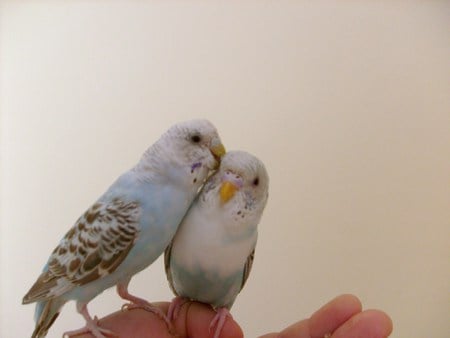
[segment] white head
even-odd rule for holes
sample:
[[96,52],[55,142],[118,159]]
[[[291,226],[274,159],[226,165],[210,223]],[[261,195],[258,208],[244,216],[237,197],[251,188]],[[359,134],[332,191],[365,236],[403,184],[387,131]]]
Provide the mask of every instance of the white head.
[[238,227],[243,225],[253,228],[257,226],[268,199],[268,192],[269,178],[264,165],[258,158],[244,151],[230,151],[223,156],[218,172],[207,182],[200,198],[202,203],[213,203],[218,207],[224,209],[224,214],[231,218],[233,225]]
[[182,180],[186,174],[190,180],[197,184],[201,184],[206,178],[210,170],[215,169],[220,161],[220,158],[225,154],[225,149],[221,142],[220,138],[216,129],[212,123],[203,119],[198,119],[189,121],[178,123],[169,128],[160,138],[160,139],[145,152],[136,168],[145,174],[145,172],[152,173],[158,172],[166,175],[164,176],[181,176]]

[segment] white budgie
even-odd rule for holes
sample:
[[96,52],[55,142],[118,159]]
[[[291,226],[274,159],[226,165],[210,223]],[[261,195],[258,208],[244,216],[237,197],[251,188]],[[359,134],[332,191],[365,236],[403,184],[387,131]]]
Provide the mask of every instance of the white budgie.
[[214,338],[218,338],[230,309],[236,297],[243,287],[251,270],[257,239],[257,227],[267,202],[269,178],[263,163],[254,156],[242,151],[230,151],[223,157],[219,170],[210,177],[189,210],[182,222],[171,244],[165,251],[165,265],[167,278],[173,291],[177,296],[169,307],[169,319],[176,318],[181,305],[188,299],[210,304],[218,312],[209,326],[212,330],[215,326]]
[[128,287],[131,277],[151,264],[164,250],[172,239],[182,219],[211,170],[216,168],[225,151],[215,127],[207,120],[194,120],[174,125],[165,133],[144,154],[136,166],[119,177],[112,185],[78,220],[62,239],[51,255],[40,276],[23,299],[24,304],[37,302],[35,314],[36,326],[32,338],[44,337],[65,303],[70,300],[75,300],[78,312],[86,319],[86,326],[82,329],[70,333],[90,332],[96,337],[103,337],[114,333],[97,326],[97,319],[90,316],[87,309],[87,303],[107,288],[117,285],[118,295],[131,303],[128,307],[143,307],[165,318],[162,312],[145,300],[129,294]]

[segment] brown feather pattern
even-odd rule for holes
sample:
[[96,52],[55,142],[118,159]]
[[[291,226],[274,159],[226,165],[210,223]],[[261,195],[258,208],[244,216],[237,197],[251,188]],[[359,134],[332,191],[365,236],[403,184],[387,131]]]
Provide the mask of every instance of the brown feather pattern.
[[41,275],[23,299],[24,304],[59,296],[77,286],[83,285],[113,272],[125,258],[133,245],[139,230],[138,226],[140,215],[140,208],[138,202],[126,202],[117,198],[108,203],[98,202],[89,209],[83,215],[67,233],[49,258],[48,267]]
[[241,290],[242,290],[250,274],[252,267],[254,259],[255,253],[255,249],[253,249],[249,256],[247,258],[244,268],[243,277],[241,287],[240,291]]

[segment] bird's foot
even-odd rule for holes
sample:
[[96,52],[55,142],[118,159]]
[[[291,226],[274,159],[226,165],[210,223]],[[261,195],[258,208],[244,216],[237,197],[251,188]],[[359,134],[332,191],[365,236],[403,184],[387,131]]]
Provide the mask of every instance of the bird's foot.
[[105,329],[102,328],[98,326],[99,320],[96,316],[92,322],[87,322],[85,327],[76,330],[64,332],[63,334],[63,338],[68,338],[84,334],[88,334],[88,333],[92,334],[95,338],[103,338],[112,337],[119,338],[119,336],[115,333],[109,330]]
[[216,338],[219,338],[222,329],[224,325],[227,318],[228,317],[232,318],[231,314],[227,308],[222,307],[218,309],[216,314],[210,324],[209,330],[212,331],[215,326],[214,336],[212,337]]
[[181,308],[184,304],[188,302],[188,298],[187,300],[186,298],[177,296],[171,302],[169,307],[167,316],[170,321],[176,320],[178,318]]
[[136,300],[136,301],[125,304],[121,307],[121,311],[126,311],[134,309],[142,309],[146,311],[154,313],[156,315],[166,323],[169,328],[172,326],[168,317],[164,312],[164,311],[159,308],[156,306],[144,300]]

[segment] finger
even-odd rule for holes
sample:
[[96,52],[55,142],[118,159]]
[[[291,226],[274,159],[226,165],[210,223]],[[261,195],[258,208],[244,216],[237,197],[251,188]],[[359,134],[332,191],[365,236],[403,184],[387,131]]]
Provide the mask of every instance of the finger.
[[272,333],[261,336],[258,338],[275,338],[279,337],[288,338],[311,338],[309,331],[308,324],[308,320],[305,319],[295,323],[282,331],[283,332],[276,333]]
[[323,306],[310,317],[308,325],[309,327],[309,333],[311,338],[322,337],[333,332],[344,323],[363,309],[360,301],[355,295],[344,294],[335,298]]
[[383,312],[378,310],[368,310],[357,314],[346,322],[333,333],[332,338],[355,338],[359,337],[376,338],[387,338],[392,332],[393,326],[391,318]]
[[[308,319],[302,320],[290,326],[282,331],[281,334],[283,337],[302,338],[322,338],[328,334],[330,334],[349,319],[357,313],[361,312],[361,304],[358,298],[352,295],[340,295],[323,306],[318,310]],[[271,334],[259,338],[269,338],[274,337],[277,335]]]
[[[154,313],[141,309],[131,309],[133,310],[122,311],[118,311],[103,318],[98,322],[98,326],[102,328],[107,329],[115,333],[118,337],[127,338],[133,337],[148,338],[155,337],[166,338],[173,337],[169,333],[166,323]],[[85,334],[81,335],[73,336],[70,338],[90,338],[95,337],[91,334]],[[168,303],[155,303],[155,305],[166,311],[168,307]]]
[[[135,309],[127,311],[119,311],[111,314],[101,319],[98,324],[101,327],[112,331],[122,338],[136,337],[147,338],[153,337],[164,338],[172,338],[175,333],[177,338],[206,338],[211,336],[209,326],[216,313],[210,306],[194,302],[189,302],[183,305],[179,315],[174,323],[175,332],[169,333],[166,323],[153,313],[140,309]],[[221,332],[220,338],[239,338],[243,337],[242,331],[238,324],[231,318],[227,318],[225,323]],[[169,306],[168,302],[152,303],[166,312]],[[76,338],[90,338],[94,336],[88,333],[83,335],[77,335]]]
[[[182,337],[189,338],[204,338],[211,337],[210,324],[216,313],[210,306],[195,302],[186,302],[182,307],[179,315],[174,323],[176,333]],[[239,338],[243,337],[243,332],[239,325],[229,316],[226,320],[220,335],[220,338]]]

